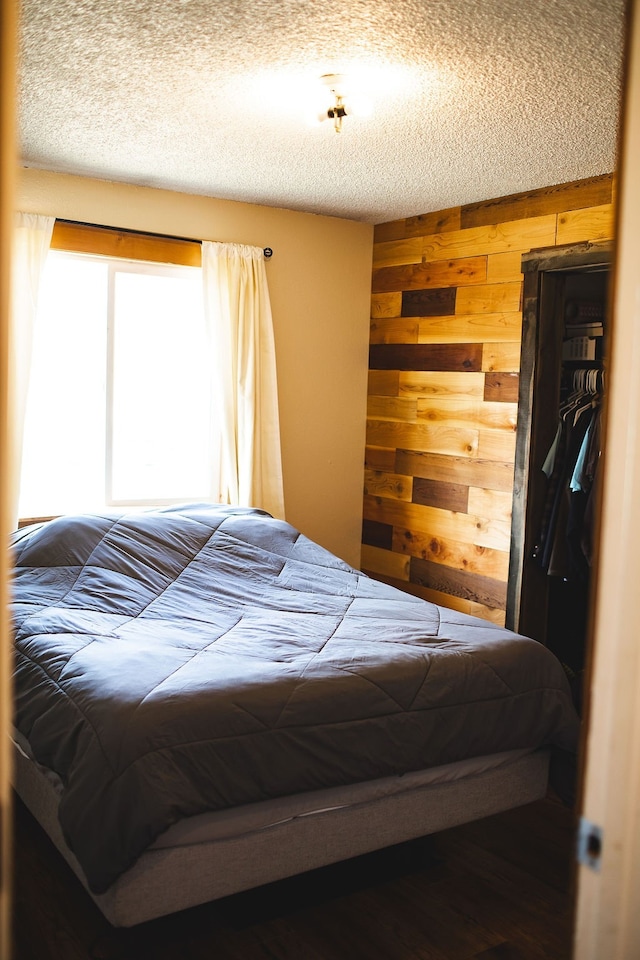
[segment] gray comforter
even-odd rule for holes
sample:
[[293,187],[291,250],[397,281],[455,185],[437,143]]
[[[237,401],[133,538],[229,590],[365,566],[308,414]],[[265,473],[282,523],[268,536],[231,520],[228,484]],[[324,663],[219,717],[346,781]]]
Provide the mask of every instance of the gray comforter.
[[486,622],[415,598],[361,574],[286,524],[258,510],[195,505],[140,514],[65,517],[15,535],[14,625],[16,644],[16,725],[29,741],[37,761],[57,772],[65,785],[59,809],[63,832],[95,892],[103,892],[163,830],[184,816],[313,789],[385,776],[497,751],[552,743],[571,751],[576,745],[578,722],[561,665],[545,647]]

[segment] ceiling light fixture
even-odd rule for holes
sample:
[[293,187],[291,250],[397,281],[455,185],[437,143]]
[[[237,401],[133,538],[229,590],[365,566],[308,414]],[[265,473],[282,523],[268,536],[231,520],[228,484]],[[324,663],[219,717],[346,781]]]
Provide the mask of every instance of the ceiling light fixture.
[[335,102],[327,109],[326,114],[321,114],[319,119],[333,119],[335,133],[340,133],[342,129],[343,118],[347,115],[347,112],[342,91],[342,86],[344,79],[343,75],[333,74],[326,74],[321,77],[321,80],[329,89],[334,98]]
[[347,82],[345,76],[341,74],[324,74],[320,79],[331,93],[333,100],[326,109],[319,113],[318,118],[321,122],[331,118],[336,133],[341,133],[343,120],[347,115],[365,116],[371,112],[371,104],[360,96],[356,97],[350,93],[346,103],[346,92]]

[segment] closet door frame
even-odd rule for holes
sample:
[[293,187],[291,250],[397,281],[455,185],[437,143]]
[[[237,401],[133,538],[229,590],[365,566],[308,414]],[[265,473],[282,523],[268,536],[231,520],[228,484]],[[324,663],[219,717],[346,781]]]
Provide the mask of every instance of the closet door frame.
[[544,485],[539,481],[542,464],[555,434],[561,374],[563,325],[557,319],[564,287],[564,275],[569,272],[609,270],[611,266],[613,243],[583,243],[533,250],[522,255],[523,289],[523,316],[511,535],[509,577],[507,594],[506,627],[545,642],[548,601],[548,577],[532,557],[537,531],[536,519],[540,517],[544,495]]

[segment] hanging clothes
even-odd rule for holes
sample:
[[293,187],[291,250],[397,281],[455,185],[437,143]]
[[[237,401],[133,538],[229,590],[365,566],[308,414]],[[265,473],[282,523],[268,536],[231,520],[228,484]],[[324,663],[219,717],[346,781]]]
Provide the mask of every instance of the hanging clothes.
[[574,418],[569,417],[566,451],[562,468],[562,477],[556,491],[551,520],[553,534],[547,538],[543,558],[543,565],[550,576],[560,576],[567,579],[569,566],[567,536],[571,503],[570,484],[582,443],[593,414],[593,409],[590,405],[579,410]]
[[601,440],[602,426],[602,407],[598,404],[590,433],[589,447],[584,469],[584,476],[587,486],[587,498],[582,526],[580,544],[581,550],[591,568],[593,561],[595,529],[595,507],[597,500],[599,474],[601,467],[602,444]]
[[573,374],[574,390],[560,409],[558,428],[542,468],[547,478],[547,491],[537,541],[532,555],[549,575],[578,583],[588,581],[592,557],[594,486],[600,454],[600,403],[599,392],[601,372],[597,370],[579,370]]

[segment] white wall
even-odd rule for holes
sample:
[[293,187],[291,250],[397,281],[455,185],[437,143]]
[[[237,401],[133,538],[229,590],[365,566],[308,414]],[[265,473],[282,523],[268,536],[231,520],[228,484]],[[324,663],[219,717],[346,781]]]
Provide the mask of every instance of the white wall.
[[20,171],[16,207],[22,211],[52,215],[61,218],[198,239],[206,239],[273,247],[274,254],[267,267],[276,341],[286,514],[288,521],[350,563],[359,566],[360,551],[373,228],[367,224],[316,215],[28,169]]

